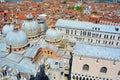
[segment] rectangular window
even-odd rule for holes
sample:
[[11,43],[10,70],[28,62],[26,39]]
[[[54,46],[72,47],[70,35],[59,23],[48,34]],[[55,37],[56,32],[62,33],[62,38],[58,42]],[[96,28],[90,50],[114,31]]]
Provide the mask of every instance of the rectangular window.
[[69,34],[69,30],[67,28],[66,30],[66,34]]
[[113,41],[115,38],[115,34],[113,37]]
[[101,34],[99,34],[100,39],[101,38]]
[[93,41],[93,39],[91,39],[91,44]]
[[52,51],[51,54],[52,56]]
[[84,30],[83,32],[83,36],[86,36],[86,32]]
[[104,38],[107,39],[108,39],[108,35],[104,35]]
[[76,29],[75,31],[75,36],[76,34]]
[[120,36],[118,36],[118,40],[120,40]]
[[117,42],[116,45],[117,47],[119,44],[119,42]]
[[87,35],[89,38],[91,36],[91,32],[88,32]]
[[110,40],[109,45],[111,45],[111,41]]
[[110,43],[113,45],[114,42]]
[[48,53],[49,55],[49,50]]
[[105,41],[105,44],[107,44],[107,41]]
[[95,37],[95,33],[92,33],[92,37]]
[[90,39],[88,39],[88,42],[90,42]]
[[110,39],[115,39],[115,34],[113,37],[111,34]]
[[100,44],[100,40],[98,40],[99,45]]
[[71,34],[73,34],[73,30],[71,30]]
[[95,37],[98,37],[98,34],[96,34]]
[[96,40],[96,43],[100,43],[100,40]]
[[55,65],[58,65],[58,62],[55,62]]
[[98,28],[98,31],[100,31],[100,28]]
[[80,31],[80,35],[82,36],[82,31]]

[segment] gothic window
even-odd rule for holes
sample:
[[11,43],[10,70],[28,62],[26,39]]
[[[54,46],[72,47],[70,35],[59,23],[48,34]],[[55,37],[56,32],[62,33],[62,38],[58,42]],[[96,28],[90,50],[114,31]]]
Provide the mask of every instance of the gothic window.
[[83,77],[83,80],[85,80],[85,77]]
[[120,75],[120,71],[119,70],[118,75]]
[[78,76],[76,76],[76,80],[78,80]]
[[107,68],[106,67],[102,67],[100,70],[101,73],[107,73]]
[[82,77],[80,77],[79,80],[82,80]]
[[73,79],[75,79],[75,76],[73,74]]
[[88,71],[89,69],[89,65],[85,64],[85,66],[84,64],[82,69]]

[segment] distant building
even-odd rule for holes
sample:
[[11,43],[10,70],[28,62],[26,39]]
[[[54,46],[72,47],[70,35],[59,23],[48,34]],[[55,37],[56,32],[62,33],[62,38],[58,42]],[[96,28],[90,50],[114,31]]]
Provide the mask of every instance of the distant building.
[[119,26],[116,26],[96,24],[89,22],[79,21],[65,20],[61,20],[61,19],[57,21],[56,26],[61,32],[62,33],[62,37],[63,39],[67,39],[67,41],[72,43],[74,44],[73,47],[74,49],[72,53],[73,53],[72,67],[71,72],[71,80],[119,80],[120,78],[120,68],[119,70],[120,62],[120,53],[119,55],[120,48],[120,44],[119,40],[120,36],[119,37],[120,32],[119,30]]
[[120,2],[120,0],[94,0],[94,2]]
[[71,80],[119,80],[120,78],[120,68],[119,70],[120,63],[120,59],[119,55],[120,48],[112,48],[108,47],[96,46],[88,44],[76,44],[75,49],[73,52],[73,60],[72,67]]
[[6,2],[4,0],[0,0],[0,2]]
[[119,26],[103,25],[105,24],[100,25],[102,24],[96,24],[89,22],[79,21],[65,20],[61,20],[61,19],[57,21],[56,26],[61,32],[63,34],[62,37],[64,39],[66,39],[71,42],[76,43],[76,42],[80,43],[84,43],[96,45],[105,46],[111,47],[120,48],[120,38],[119,33],[120,35],[120,30]]

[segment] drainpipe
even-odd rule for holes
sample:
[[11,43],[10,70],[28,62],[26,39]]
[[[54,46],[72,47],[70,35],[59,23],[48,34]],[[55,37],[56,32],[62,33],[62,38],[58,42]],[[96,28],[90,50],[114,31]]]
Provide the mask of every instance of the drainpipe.
[[70,57],[71,57],[69,61],[69,67],[70,65],[69,74],[68,80],[71,80],[71,73],[72,67],[73,55],[71,51],[70,53]]
[[10,44],[10,48],[9,53],[13,52],[12,51],[12,46]]

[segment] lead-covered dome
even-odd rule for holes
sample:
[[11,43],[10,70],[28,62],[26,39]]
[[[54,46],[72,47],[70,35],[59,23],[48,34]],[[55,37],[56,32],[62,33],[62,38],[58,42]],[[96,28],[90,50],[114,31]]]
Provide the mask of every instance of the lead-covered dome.
[[35,21],[24,21],[24,23],[22,25],[22,29],[24,30],[28,37],[33,37],[39,35],[38,28],[38,23]]
[[23,22],[25,23],[22,24],[22,29],[24,30],[28,37],[29,38],[36,38],[34,37],[39,36],[38,25],[37,21],[32,20],[32,15],[27,15],[26,18],[27,16],[27,20]]
[[28,43],[27,35],[26,34],[23,30],[14,30],[10,32],[8,32],[8,34],[6,36],[6,40],[7,48],[10,48],[10,46],[13,48],[18,48],[25,47]]
[[14,25],[10,24],[11,23],[7,23],[3,26],[2,31],[2,33],[5,35],[9,32],[13,30],[14,29]]
[[47,42],[59,42],[61,39],[61,34],[59,30],[54,27],[53,27],[49,29],[48,29],[46,33],[46,38],[45,38]]

